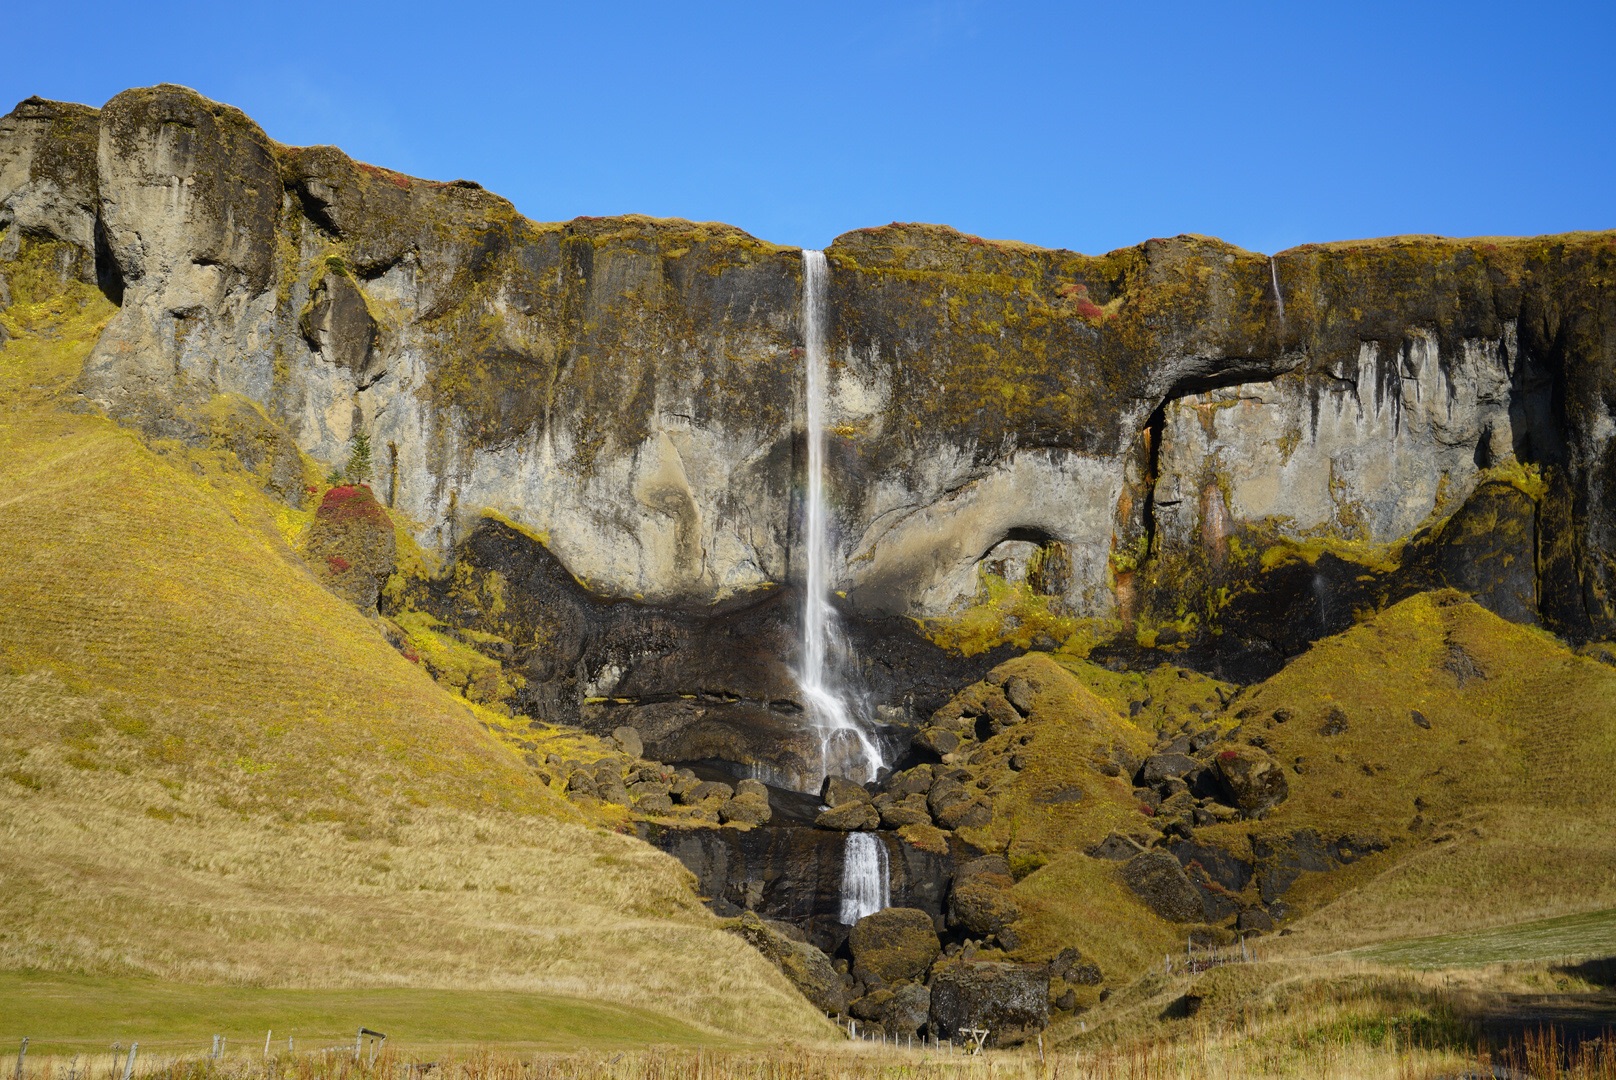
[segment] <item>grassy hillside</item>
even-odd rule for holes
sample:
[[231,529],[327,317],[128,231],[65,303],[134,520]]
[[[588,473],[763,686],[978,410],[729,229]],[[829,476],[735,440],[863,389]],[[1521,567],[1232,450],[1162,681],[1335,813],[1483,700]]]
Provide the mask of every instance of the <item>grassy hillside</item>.
[[148,446],[110,422],[70,410],[70,384],[111,309],[94,290],[49,281],[39,261],[6,267],[12,297],[0,361],[0,664],[0,967],[255,986],[472,988],[592,998],[668,1015],[695,1030],[741,1038],[817,1038],[830,1029],[763,959],[714,925],[673,860],[583,820],[454,698],[388,645],[376,625],[320,586],[283,539],[284,513],[227,454],[206,447]]

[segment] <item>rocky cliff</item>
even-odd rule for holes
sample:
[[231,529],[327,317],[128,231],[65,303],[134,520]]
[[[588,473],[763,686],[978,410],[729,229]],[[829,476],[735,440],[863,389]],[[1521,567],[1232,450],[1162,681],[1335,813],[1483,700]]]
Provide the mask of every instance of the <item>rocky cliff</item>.
[[[979,239],[936,226],[895,225],[846,233],[831,246],[831,459],[839,590],[867,645],[869,682],[896,722],[938,702],[945,656],[902,628],[914,624],[957,654],[1082,633],[1125,657],[1162,648],[1223,674],[1266,673],[1315,638],[1417,589],[1454,584],[1506,616],[1580,639],[1615,633],[1616,233],[1463,242],[1427,237],[1305,246],[1268,258],[1199,236],[1157,240],[1098,257]],[[305,499],[303,457],[340,467],[363,435],[372,490],[426,550],[464,569],[384,589],[383,604],[414,603],[488,638],[501,661],[524,673],[521,706],[599,722],[614,699],[671,738],[714,710],[747,709],[745,726],[792,714],[789,627],[802,464],[801,255],[725,226],[629,217],[535,224],[471,181],[429,182],[353,161],[336,149],[279,146],[239,111],[167,85],[121,93],[99,110],[30,98],[0,122],[0,259],[47,248],[59,274],[96,282],[120,306],[80,379],[84,400],[154,437],[219,438],[220,401],[230,404],[225,437],[270,489],[295,506]],[[536,583],[525,604],[505,601],[502,582],[525,575]],[[740,664],[714,642],[744,640],[759,662]]]

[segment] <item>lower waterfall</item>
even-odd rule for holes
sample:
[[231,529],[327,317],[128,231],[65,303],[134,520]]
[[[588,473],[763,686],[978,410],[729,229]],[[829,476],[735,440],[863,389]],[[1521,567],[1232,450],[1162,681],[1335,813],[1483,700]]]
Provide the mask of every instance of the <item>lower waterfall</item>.
[[865,916],[889,907],[889,855],[886,847],[878,835],[863,831],[848,832],[845,846],[841,892],[840,923],[851,926]]

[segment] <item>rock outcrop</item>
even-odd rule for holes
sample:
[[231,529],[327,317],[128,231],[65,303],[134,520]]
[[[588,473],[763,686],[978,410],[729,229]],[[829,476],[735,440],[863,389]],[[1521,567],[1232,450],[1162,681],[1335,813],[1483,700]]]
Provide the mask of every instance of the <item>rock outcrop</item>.
[[[1096,257],[977,239],[937,226],[895,225],[844,234],[830,248],[829,471],[837,539],[832,577],[865,666],[859,674],[901,744],[958,684],[980,676],[911,631],[964,653],[1062,639],[1081,617],[1101,620],[1123,662],[1163,655],[1247,681],[1367,611],[1434,585],[1464,588],[1507,618],[1536,622],[1577,641],[1616,634],[1616,419],[1616,241],[1609,233],[1477,242],[1424,238],[1306,246],[1268,258],[1199,236],[1162,239]],[[96,281],[120,306],[80,379],[85,400],[153,436],[213,440],[218,400],[241,401],[316,463],[340,467],[359,435],[374,449],[365,482],[422,546],[478,577],[478,588],[424,578],[389,594],[459,628],[504,638],[522,710],[607,732],[631,723],[662,761],[715,757],[790,772],[801,708],[791,675],[801,452],[801,254],[723,226],[625,217],[538,225],[472,182],[429,182],[353,161],[336,149],[279,146],[239,111],[169,85],[123,92],[97,110],[29,98],[0,122],[0,259],[48,245],[61,275]],[[276,492],[295,505],[304,492],[283,464]],[[961,733],[940,727],[924,741],[940,757]],[[955,798],[953,827],[968,827],[983,811]],[[225,445],[245,456],[264,440],[226,432]],[[499,590],[509,572],[525,573],[527,589]],[[1009,697],[992,730],[1017,722]]]

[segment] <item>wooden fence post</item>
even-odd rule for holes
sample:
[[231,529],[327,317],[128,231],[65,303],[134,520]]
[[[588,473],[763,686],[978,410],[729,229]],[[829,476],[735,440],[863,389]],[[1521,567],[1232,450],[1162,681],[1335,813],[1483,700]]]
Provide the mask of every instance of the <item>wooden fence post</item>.
[[29,1043],[29,1037],[24,1037],[21,1042],[15,1070],[15,1080],[22,1080],[24,1073],[24,1061]]
[[122,1080],[132,1080],[133,1073],[138,1049],[138,1042],[133,1042],[130,1048],[122,1076]]

